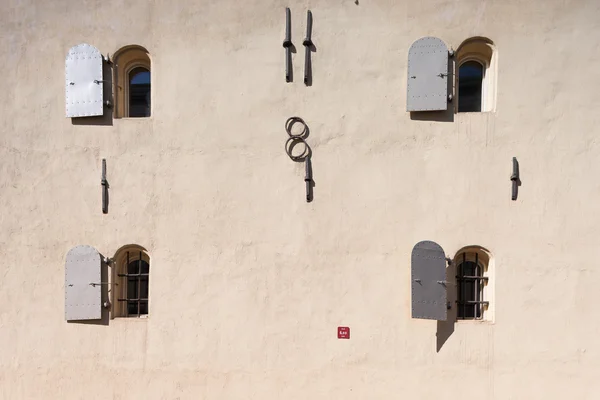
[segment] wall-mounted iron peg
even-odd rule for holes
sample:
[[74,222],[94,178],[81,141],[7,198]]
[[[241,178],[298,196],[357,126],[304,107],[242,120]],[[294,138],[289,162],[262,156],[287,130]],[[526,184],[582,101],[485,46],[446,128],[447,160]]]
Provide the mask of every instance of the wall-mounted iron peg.
[[291,38],[291,12],[289,8],[286,8],[286,28],[285,37],[283,43],[283,47],[285,48],[286,60],[286,68],[285,72],[286,76],[286,82],[290,83],[292,79],[291,70],[291,49],[292,45]]
[[518,195],[518,187],[520,183],[519,164],[515,156],[512,160],[513,171],[511,176],[510,179],[512,182],[512,200],[516,202]]
[[108,189],[109,187],[108,182],[106,178],[106,160],[102,158],[102,172],[101,176],[102,196],[102,210],[103,214],[107,214],[108,212]]
[[303,44],[305,47],[305,60],[304,77],[304,81],[305,85],[309,86],[311,84],[312,76],[311,55],[312,47],[314,47],[312,40],[312,27],[313,23],[312,12],[308,9],[307,16],[307,26],[306,37],[303,42]]
[[306,201],[311,203],[312,199],[312,188],[313,184],[312,175],[312,165],[310,156],[305,159],[305,173],[306,195]]

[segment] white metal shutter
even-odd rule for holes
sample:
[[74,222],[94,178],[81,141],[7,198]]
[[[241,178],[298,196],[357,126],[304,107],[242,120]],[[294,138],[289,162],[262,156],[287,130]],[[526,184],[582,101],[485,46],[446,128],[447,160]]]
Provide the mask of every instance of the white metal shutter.
[[411,275],[412,281],[411,285],[412,299],[412,318],[431,319],[445,321],[447,318],[447,293],[446,270],[446,260],[444,251],[437,243],[430,241],[423,241],[416,244],[412,250],[411,261]]
[[424,37],[414,42],[409,49],[408,62],[407,103],[407,111],[427,111],[446,110],[448,99],[448,50],[445,44],[441,39],[433,37]]
[[98,251],[91,246],[81,245],[70,250],[67,254],[65,268],[65,317],[67,321],[74,320],[86,320],[101,319],[101,285],[92,285],[101,283],[101,257]]
[[65,62],[66,112],[66,117],[76,117],[99,116],[103,115],[103,56],[97,48],[88,44],[79,44],[70,49]]

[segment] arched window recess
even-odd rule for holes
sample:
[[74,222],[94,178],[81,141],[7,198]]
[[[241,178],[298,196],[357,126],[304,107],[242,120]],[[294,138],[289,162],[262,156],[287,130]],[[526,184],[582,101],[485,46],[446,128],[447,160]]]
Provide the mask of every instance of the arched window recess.
[[466,39],[461,45],[455,53],[456,71],[456,97],[459,113],[470,112],[486,112],[495,111],[496,87],[497,75],[496,71],[497,59],[497,54],[496,49],[492,41],[486,38],[478,37]]
[[151,63],[148,51],[143,47],[135,45],[131,45],[122,48],[114,54],[114,62],[115,66],[114,70],[116,86],[115,88],[116,106],[116,116],[120,118],[137,118],[150,117],[151,113]]

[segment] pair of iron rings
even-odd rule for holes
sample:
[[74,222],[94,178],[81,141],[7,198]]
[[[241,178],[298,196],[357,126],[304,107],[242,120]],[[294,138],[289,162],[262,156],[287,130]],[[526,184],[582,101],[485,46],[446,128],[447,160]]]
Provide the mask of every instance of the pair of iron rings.
[[[311,157],[312,151],[305,139],[309,136],[309,128],[302,118],[298,117],[290,117],[285,124],[285,129],[289,137],[285,143],[285,151],[292,161],[301,162]],[[300,155],[294,155],[293,152],[294,147],[301,144],[305,147]],[[294,125],[298,123],[302,125],[302,129],[300,133],[294,134],[292,130]]]

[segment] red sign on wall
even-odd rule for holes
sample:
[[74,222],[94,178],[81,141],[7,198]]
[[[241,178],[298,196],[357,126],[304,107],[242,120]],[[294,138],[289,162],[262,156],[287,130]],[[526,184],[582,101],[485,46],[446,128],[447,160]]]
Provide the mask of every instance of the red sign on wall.
[[350,337],[350,328],[348,327],[338,327],[337,334],[338,339],[349,339]]

